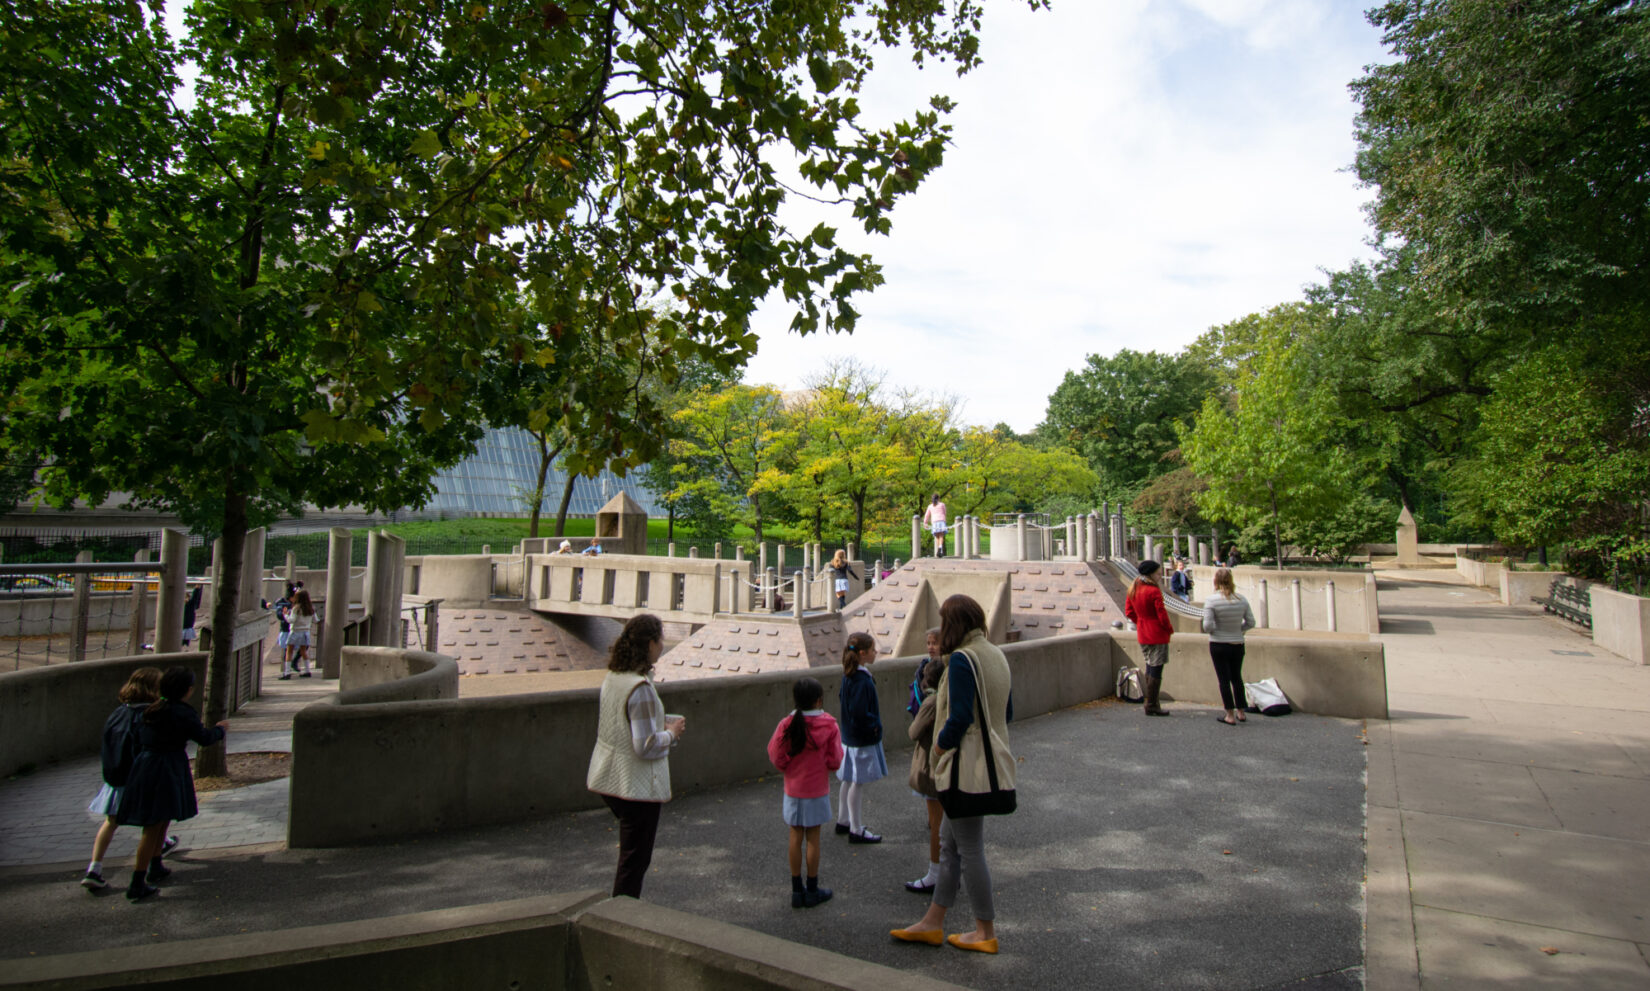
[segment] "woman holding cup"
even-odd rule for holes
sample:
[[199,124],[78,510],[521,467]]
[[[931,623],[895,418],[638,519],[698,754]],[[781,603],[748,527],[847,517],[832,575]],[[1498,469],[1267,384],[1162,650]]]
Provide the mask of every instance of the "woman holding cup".
[[601,686],[597,738],[587,774],[587,788],[601,796],[620,823],[620,852],[612,895],[639,898],[652,854],[663,803],[671,799],[668,755],[685,731],[685,718],[666,714],[650,676],[663,648],[661,620],[652,614],[641,614],[628,621],[609,652],[608,671]]

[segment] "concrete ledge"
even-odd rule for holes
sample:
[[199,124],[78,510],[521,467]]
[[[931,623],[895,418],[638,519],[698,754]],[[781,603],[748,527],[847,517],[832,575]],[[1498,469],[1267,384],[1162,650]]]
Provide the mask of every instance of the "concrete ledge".
[[1600,584],[1594,584],[1589,589],[1593,642],[1637,664],[1650,664],[1650,599],[1616,591]]
[[455,659],[431,652],[384,647],[344,646],[341,657],[340,690],[335,703],[342,705],[368,704],[378,702],[453,699],[458,697],[459,670]]
[[1569,578],[1563,571],[1517,571],[1503,568],[1498,583],[1501,602],[1509,606],[1529,606],[1533,597],[1546,598],[1555,579],[1567,584],[1587,586],[1587,582]]
[[[533,819],[556,812],[600,807],[600,799],[585,789],[585,773],[596,732],[598,688],[497,697],[340,705],[330,699],[299,711],[293,723],[288,845],[295,848],[372,842],[457,827]],[[771,773],[765,747],[775,725],[792,707],[791,684],[804,673],[822,682],[828,709],[835,710],[841,668],[815,668],[662,684],[659,691],[668,711],[688,717],[688,735],[670,759],[673,791],[680,792],[723,785]],[[907,746],[901,727],[915,659],[879,661],[874,668],[889,749]]]
[[[585,789],[585,771],[597,729],[598,688],[511,696],[340,705],[332,699],[301,710],[293,723],[288,842],[293,849],[373,842],[461,827],[534,819],[558,812],[600,807],[600,799]],[[792,708],[791,686],[804,671],[778,671],[662,684],[659,689],[667,711],[687,717],[688,734],[670,758],[672,789],[678,794],[773,774],[765,748],[775,726]],[[1273,637],[1250,642],[1245,678],[1275,677],[1302,711],[1333,716],[1386,716],[1384,654],[1379,643]],[[1023,718],[1112,695],[1119,664],[1139,662],[1133,635],[1099,632],[1010,644],[1004,648],[1013,672],[1016,717]],[[874,667],[887,751],[896,776],[907,742],[905,708],[917,659],[878,660]],[[1165,688],[1173,698],[1218,704],[1218,694],[1203,634],[1180,634],[1174,640]],[[804,672],[823,684],[827,710],[835,714],[841,668],[820,666]]]
[[587,891],[344,923],[7,961],[0,971],[0,989],[89,989],[139,986],[212,991],[290,991],[294,988],[423,988],[478,987],[549,991],[566,988],[574,941],[572,921],[578,911],[603,897]]
[[96,989],[141,986],[196,991],[291,991],[294,987],[427,989],[496,988],[518,991],[591,991],[614,988],[711,988],[739,991],[940,991],[952,985],[644,902],[584,891],[352,922],[6,961],[0,971],[0,989]]
[[[1276,679],[1297,710],[1308,713],[1349,718],[1388,718],[1384,648],[1381,643],[1272,636],[1247,639],[1242,677],[1248,683],[1270,677]],[[1208,650],[1208,636],[1203,634],[1177,633],[1170,643],[1170,662],[1164,672],[1164,691],[1169,698],[1218,706],[1221,700]],[[1113,641],[1131,664],[1141,664],[1140,648],[1130,635],[1120,636]]]
[[190,667],[196,674],[197,685],[204,685],[207,654],[199,652],[168,654],[149,654],[57,665],[0,674],[0,775],[9,775],[33,765],[99,753],[104,722],[118,703],[118,693],[133,671],[146,665],[163,669],[173,666]]
[[824,991],[856,989],[867,991],[937,991],[957,986],[633,899],[615,898],[591,906],[575,918],[579,957],[571,987],[598,989],[668,989],[713,988],[719,991]]
[[[1115,694],[1116,674],[1121,656],[1114,651],[1112,636],[1104,631],[1079,635],[1021,642],[1001,646],[1011,668],[1015,717],[1021,719],[1077,705]],[[908,717],[893,725],[905,726]]]

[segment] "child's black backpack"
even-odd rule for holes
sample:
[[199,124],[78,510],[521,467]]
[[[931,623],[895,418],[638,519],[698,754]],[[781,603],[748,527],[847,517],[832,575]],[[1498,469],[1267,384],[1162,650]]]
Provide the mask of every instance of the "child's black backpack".
[[121,705],[107,719],[103,733],[102,756],[102,775],[105,782],[113,787],[124,787],[140,747],[139,727],[145,706]]

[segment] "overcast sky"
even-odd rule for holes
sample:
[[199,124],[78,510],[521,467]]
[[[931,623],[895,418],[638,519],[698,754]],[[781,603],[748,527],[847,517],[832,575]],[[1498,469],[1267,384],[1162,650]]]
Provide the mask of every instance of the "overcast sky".
[[[942,66],[918,72],[888,60],[874,92],[861,102],[884,120],[905,115],[937,91],[956,98],[953,143],[943,167],[894,211],[892,236],[848,241],[883,265],[886,285],[856,300],[862,319],[852,337],[790,334],[791,310],[773,300],[755,318],[762,343],[745,380],[793,389],[831,358],[849,355],[886,372],[889,384],[957,394],[963,422],[1029,430],[1043,418],[1048,394],[1090,353],[1109,355],[1122,348],[1173,352],[1216,325],[1294,298],[1329,270],[1372,255],[1362,205],[1372,197],[1352,176],[1354,105],[1346,86],[1369,64],[1388,60],[1358,0],[1055,0],[1053,9],[1031,12],[1012,0],[991,0],[983,27],[983,66],[961,79]],[[799,207],[795,226],[810,228],[818,214]],[[837,215],[838,231],[858,233],[850,216]]]

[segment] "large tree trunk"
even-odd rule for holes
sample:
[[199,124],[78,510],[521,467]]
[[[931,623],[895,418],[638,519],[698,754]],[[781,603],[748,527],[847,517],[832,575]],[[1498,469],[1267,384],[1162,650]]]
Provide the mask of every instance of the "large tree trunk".
[[[857,546],[863,543],[863,533],[865,509],[867,494],[863,491],[852,496],[855,512],[854,542]],[[918,549],[913,548],[912,557],[918,556]]]
[[555,525],[555,537],[564,536],[566,520],[577,477],[574,473],[569,472],[558,509]]
[[[212,621],[213,638],[207,669],[207,680],[202,698],[203,722],[209,727],[227,718],[231,691],[229,672],[247,528],[247,498],[232,481],[226,481],[221,558],[213,576],[215,587]],[[193,767],[197,778],[227,776],[226,750],[223,742],[209,747],[200,747]]]
[[674,521],[676,513],[675,503],[671,502],[667,504],[667,543],[674,542]]

